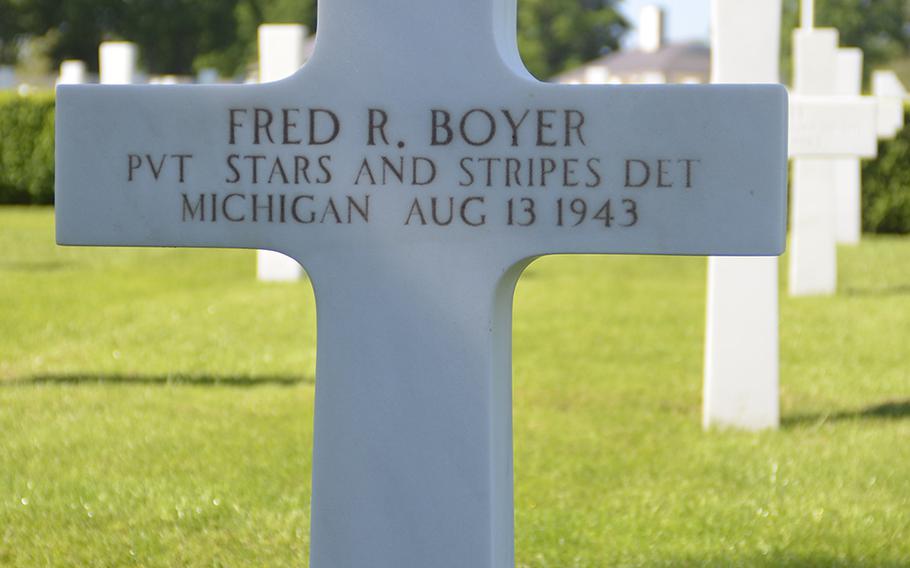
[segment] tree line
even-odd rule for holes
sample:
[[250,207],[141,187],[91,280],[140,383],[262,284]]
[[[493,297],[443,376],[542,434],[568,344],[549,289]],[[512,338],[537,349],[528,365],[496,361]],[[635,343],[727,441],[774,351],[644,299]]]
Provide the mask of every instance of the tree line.
[[[94,70],[97,66],[97,45],[104,40],[124,39],[139,43],[143,67],[152,74],[191,74],[205,67],[215,68],[224,77],[241,76],[256,57],[257,27],[263,23],[302,23],[312,31],[317,27],[316,0],[0,0],[0,63],[15,63],[26,45],[42,49],[53,66],[65,59],[82,59]],[[618,48],[629,26],[616,7],[623,0],[519,0],[519,47],[524,61],[533,74],[543,79]],[[862,48],[865,54],[867,70],[910,55],[910,2],[906,0],[816,0],[816,25],[838,27],[843,45]],[[783,73],[788,78],[791,30],[797,25],[799,0],[784,0],[782,45]],[[25,44],[27,38],[39,40]]]
[[[139,44],[142,66],[151,73],[191,74],[203,68],[215,68],[224,77],[240,76],[256,58],[257,27],[263,23],[301,23],[312,31],[317,28],[316,0],[65,0],[0,0],[0,63],[14,63],[21,50],[23,38],[38,38],[53,66],[65,59],[85,60],[91,69],[97,70],[97,47],[102,40],[128,40]],[[520,46],[527,65],[537,76],[546,77],[617,47],[628,26],[616,8],[617,0],[520,0]]]

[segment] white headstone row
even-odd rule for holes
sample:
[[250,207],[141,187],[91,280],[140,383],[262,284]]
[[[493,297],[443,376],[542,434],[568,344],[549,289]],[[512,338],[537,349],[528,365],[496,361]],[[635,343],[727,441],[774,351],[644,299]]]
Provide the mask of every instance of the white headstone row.
[[[141,78],[137,70],[138,54],[138,46],[132,42],[115,41],[111,42],[102,42],[99,47],[99,81],[103,84],[134,84],[140,82]],[[85,62],[78,60],[64,60],[61,64],[56,84],[84,84],[90,82],[89,75]],[[192,82],[185,77],[167,74],[148,77],[148,84],[165,85],[171,85]],[[218,72],[214,69],[207,68],[200,71],[196,79],[198,84],[214,84],[219,82]]]
[[[854,48],[838,48],[837,30],[816,30],[813,26],[813,1],[803,1],[803,27],[795,33],[796,77],[791,109],[790,152],[794,158],[794,243],[791,268],[791,291],[797,294],[833,292],[836,282],[836,242],[858,243],[861,225],[861,193],[860,158],[875,155],[875,129],[880,136],[894,133],[903,121],[905,90],[892,72],[877,72],[873,79],[877,101],[860,98],[862,82],[862,52]],[[710,258],[709,262],[703,422],[705,426],[731,426],[748,429],[776,427],[779,420],[779,373],[777,259],[745,258]],[[776,82],[780,1],[756,2],[749,0],[713,0],[712,71],[714,82]]]
[[831,29],[815,29],[805,11],[811,15],[812,1],[806,0],[803,4],[803,27],[794,31],[794,94],[791,98],[790,125],[790,154],[793,159],[793,172],[791,196],[791,238],[789,290],[793,296],[835,293],[837,280],[837,224],[836,201],[839,171],[836,160],[875,157],[877,150],[877,125],[876,102],[869,98],[841,94],[848,89],[853,90],[853,77],[838,77],[849,65],[851,74],[855,71],[857,53],[838,51],[838,31]]

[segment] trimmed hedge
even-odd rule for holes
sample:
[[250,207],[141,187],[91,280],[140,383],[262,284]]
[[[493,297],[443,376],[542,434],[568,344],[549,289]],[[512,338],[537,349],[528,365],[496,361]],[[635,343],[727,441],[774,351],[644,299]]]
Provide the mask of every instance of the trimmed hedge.
[[910,233],[910,106],[905,110],[905,126],[893,140],[882,141],[879,145],[878,158],[864,163],[863,172],[862,218],[864,231],[878,233]]
[[54,190],[54,98],[52,94],[21,96],[14,93],[0,94],[0,204],[48,204],[53,202]]

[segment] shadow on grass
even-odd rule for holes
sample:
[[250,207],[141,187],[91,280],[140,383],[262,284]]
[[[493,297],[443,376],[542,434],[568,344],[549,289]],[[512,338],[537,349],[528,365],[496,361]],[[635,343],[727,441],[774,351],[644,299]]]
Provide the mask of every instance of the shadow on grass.
[[861,297],[874,297],[891,296],[910,295],[910,284],[899,285],[880,287],[871,287],[865,288],[847,287],[844,292],[846,296]]
[[0,381],[0,387],[15,387],[41,385],[121,385],[130,386],[134,385],[181,386],[199,386],[242,387],[311,385],[315,383],[312,377],[289,375],[243,376],[211,375],[183,375],[179,374],[159,376],[119,374],[52,374],[50,375],[40,375],[4,381]]
[[782,423],[783,427],[798,427],[836,422],[859,420],[897,420],[910,418],[910,400],[896,400],[878,404],[855,410],[826,413],[802,414],[782,417]]
[[0,261],[0,271],[25,272],[50,272],[57,271],[69,268],[76,263],[54,260],[52,261]]
[[824,552],[816,554],[810,553],[793,553],[781,551],[773,551],[766,554],[757,553],[743,556],[732,553],[728,556],[715,557],[700,557],[696,556],[680,558],[669,561],[669,565],[678,566],[719,567],[740,566],[786,568],[822,567],[881,568],[906,568],[907,562],[902,559],[895,559],[881,558],[869,559],[857,558],[853,555],[842,557]]

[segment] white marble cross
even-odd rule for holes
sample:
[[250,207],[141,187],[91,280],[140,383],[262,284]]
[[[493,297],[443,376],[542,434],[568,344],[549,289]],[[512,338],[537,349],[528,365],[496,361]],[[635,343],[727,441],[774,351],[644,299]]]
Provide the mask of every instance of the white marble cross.
[[832,159],[874,157],[877,151],[875,101],[854,96],[838,96],[838,32],[834,29],[817,29],[812,26],[814,12],[812,0],[802,0],[802,27],[794,31],[794,95],[791,99],[790,122],[790,154],[793,159],[790,267],[789,288],[792,296],[835,293],[837,277],[835,189],[837,181],[837,172]]
[[[708,261],[708,282],[703,405],[703,425],[740,428],[754,430],[777,427],[779,423],[779,398],[778,259],[773,257],[711,257]],[[712,0],[712,83],[779,83],[781,0]]]
[[312,279],[317,303],[318,343],[312,484],[311,565],[315,568],[502,568],[514,565],[511,399],[511,310],[513,289],[523,268],[537,256],[559,253],[779,255],[785,243],[786,93],[780,86],[570,86],[539,83],[522,68],[515,43],[515,0],[327,0],[319,4],[319,38],[314,56],[294,77],[274,83],[243,86],[61,86],[57,98],[57,239],[60,244],[263,248],[279,251],[300,261]]

